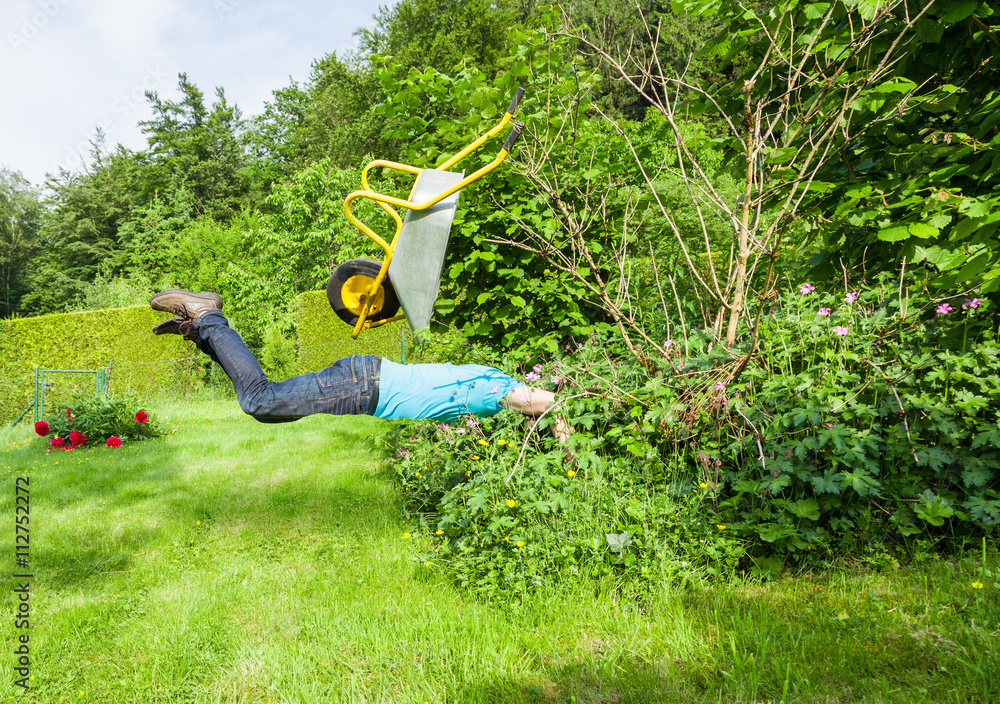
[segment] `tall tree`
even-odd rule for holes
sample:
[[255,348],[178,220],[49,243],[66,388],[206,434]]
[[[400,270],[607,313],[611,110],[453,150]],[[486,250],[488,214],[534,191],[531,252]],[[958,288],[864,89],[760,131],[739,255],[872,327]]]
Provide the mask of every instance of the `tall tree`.
[[327,158],[340,167],[356,167],[366,155],[390,153],[391,142],[385,138],[386,120],[375,109],[388,98],[384,87],[378,79],[376,68],[368,58],[349,53],[343,60],[333,53],[314,63],[308,90],[308,103],[299,126],[290,137],[293,151],[298,147],[304,165]]
[[263,113],[250,119],[242,136],[246,159],[243,173],[252,203],[259,203],[265,198],[272,185],[290,176],[298,166],[306,161],[306,156],[311,146],[302,130],[310,104],[310,95],[305,87],[293,79],[288,86],[272,91],[273,99],[265,104]]
[[901,261],[925,263],[940,291],[979,288],[982,292],[1000,292],[1000,88],[1000,3],[923,2],[891,2],[888,26],[904,27],[903,52],[889,79],[853,103],[852,139],[843,141],[836,158],[817,174],[817,180],[830,184],[828,192],[819,191],[813,200],[826,252],[818,259],[837,272],[842,260],[869,268],[898,267]]
[[361,28],[357,32],[362,52],[390,59],[404,74],[412,68],[419,70],[432,68],[451,73],[458,65],[467,64],[492,77],[510,49],[509,34],[512,28],[525,26],[535,15],[535,3],[531,0],[401,0],[392,6],[383,6],[375,17],[376,26],[372,29]]
[[37,246],[41,212],[40,195],[22,175],[5,167],[0,167],[0,317],[8,317],[20,311],[21,297],[27,292],[29,285],[27,275],[28,266]]
[[103,154],[103,136],[99,134],[91,154],[91,163],[82,174],[63,172],[50,179],[47,185],[51,193],[40,231],[40,250],[33,262],[31,274],[31,291],[22,298],[25,309],[33,313],[47,313],[65,310],[80,293],[84,285],[95,277],[101,267],[115,264],[120,250],[119,229],[130,215],[133,199],[135,158],[120,146],[113,155]]
[[203,94],[185,73],[180,73],[178,83],[181,99],[177,101],[163,100],[154,92],[145,93],[153,111],[153,118],[139,123],[147,137],[149,148],[146,158],[147,170],[142,181],[144,201],[149,202],[155,193],[168,196],[181,190],[191,192],[195,214],[208,215],[217,219],[227,219],[239,210],[240,200],[247,190],[240,173],[245,160],[240,138],[244,125],[239,107],[228,104],[223,88],[216,88],[216,100],[210,109],[206,107]]

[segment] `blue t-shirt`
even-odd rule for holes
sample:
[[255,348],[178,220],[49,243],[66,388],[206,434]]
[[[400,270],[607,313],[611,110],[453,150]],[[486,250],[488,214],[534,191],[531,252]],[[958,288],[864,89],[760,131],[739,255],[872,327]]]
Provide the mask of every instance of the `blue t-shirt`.
[[420,419],[427,418],[451,423],[464,415],[491,416],[501,411],[503,398],[512,390],[526,385],[495,369],[480,365],[427,364],[402,365],[382,357],[378,389],[379,399],[374,416],[385,419]]

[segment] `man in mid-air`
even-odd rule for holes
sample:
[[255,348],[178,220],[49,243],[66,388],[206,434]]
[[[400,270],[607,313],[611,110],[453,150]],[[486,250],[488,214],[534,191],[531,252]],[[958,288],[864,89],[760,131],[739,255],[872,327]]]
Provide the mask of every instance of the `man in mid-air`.
[[[223,301],[217,293],[171,289],[155,294],[149,302],[153,309],[170,313],[174,316],[153,328],[154,334],[180,334],[219,364],[231,380],[242,410],[262,423],[289,422],[312,414],[351,415],[366,414],[385,419],[432,419],[449,422],[470,414],[479,417],[491,416],[506,407],[532,417],[542,415],[554,402],[553,392],[528,386],[493,368],[480,365],[426,364],[402,365],[377,356],[353,355],[343,358],[324,370],[293,377],[281,382],[269,381],[252,353],[222,314]],[[569,430],[564,420],[556,417],[552,431],[561,442],[568,438]]]

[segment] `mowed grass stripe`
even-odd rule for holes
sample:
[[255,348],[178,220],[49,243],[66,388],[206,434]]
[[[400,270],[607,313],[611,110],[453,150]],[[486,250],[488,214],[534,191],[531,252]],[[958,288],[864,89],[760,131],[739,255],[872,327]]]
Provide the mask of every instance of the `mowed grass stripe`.
[[[383,426],[376,419],[315,417],[280,425],[262,425],[242,415],[232,401],[200,401],[151,409],[172,432],[165,440],[119,448],[45,454],[27,428],[0,430],[0,472],[5,478],[0,515],[13,516],[13,474],[30,470],[32,485],[32,690],[15,692],[10,668],[0,680],[0,701],[75,702],[492,702],[704,702],[783,701],[983,702],[1000,700],[997,593],[968,586],[985,569],[996,570],[996,551],[988,546],[987,564],[931,562],[920,568],[872,573],[845,568],[813,578],[665,587],[642,601],[617,597],[615,590],[570,584],[548,588],[529,600],[485,603],[449,585],[416,558],[426,549],[402,514],[393,482],[383,474],[370,437]],[[0,618],[4,651],[15,636],[12,618]],[[1,612],[13,614],[16,602],[9,587],[0,596]]]

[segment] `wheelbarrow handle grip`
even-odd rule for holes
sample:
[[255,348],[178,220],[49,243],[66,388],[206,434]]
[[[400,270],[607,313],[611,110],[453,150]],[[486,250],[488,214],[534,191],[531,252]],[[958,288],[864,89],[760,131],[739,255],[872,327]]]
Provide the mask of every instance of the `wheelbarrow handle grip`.
[[509,153],[516,142],[525,126],[524,122],[519,121],[515,122],[512,130],[502,148]]
[[507,109],[507,113],[513,116],[518,108],[519,103],[525,92],[524,88],[518,87],[518,88]]

